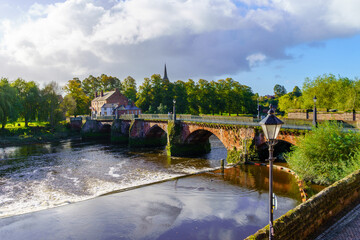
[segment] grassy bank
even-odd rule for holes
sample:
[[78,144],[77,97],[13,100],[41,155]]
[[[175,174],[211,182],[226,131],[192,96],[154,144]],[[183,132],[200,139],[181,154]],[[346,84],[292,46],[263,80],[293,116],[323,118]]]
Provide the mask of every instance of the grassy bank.
[[44,123],[32,123],[26,128],[23,123],[19,122],[14,124],[8,124],[4,129],[0,129],[0,147],[14,146],[19,145],[37,143],[42,143],[61,140],[63,139],[80,137],[79,132],[70,131],[72,130],[64,124],[60,124],[56,127],[52,127]]

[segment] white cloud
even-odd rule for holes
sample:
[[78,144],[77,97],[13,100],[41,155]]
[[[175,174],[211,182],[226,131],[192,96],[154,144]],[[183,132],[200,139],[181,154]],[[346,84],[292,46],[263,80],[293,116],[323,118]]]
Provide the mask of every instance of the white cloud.
[[289,58],[285,53],[285,49],[298,44],[324,40],[336,37],[345,37],[360,33],[360,2],[347,0],[327,0],[309,1],[287,0],[173,0],[169,1],[157,0],[98,1],[78,0],[68,0],[48,5],[34,3],[21,23],[17,20],[2,20],[0,27],[0,64],[4,66],[2,74],[15,78],[19,76],[29,80],[44,81],[55,80],[64,82],[75,76],[85,77],[90,74],[99,74],[103,73],[115,75],[121,78],[131,75],[141,81],[143,77],[149,76],[153,73],[160,72],[164,62],[168,63],[171,80],[184,79],[191,77],[213,77],[221,75],[231,74],[251,68],[266,60]]
[[267,57],[263,54],[259,53],[254,53],[256,54],[252,54],[246,57],[246,59],[249,63],[250,67],[254,67],[255,66],[260,62],[264,61],[266,58]]

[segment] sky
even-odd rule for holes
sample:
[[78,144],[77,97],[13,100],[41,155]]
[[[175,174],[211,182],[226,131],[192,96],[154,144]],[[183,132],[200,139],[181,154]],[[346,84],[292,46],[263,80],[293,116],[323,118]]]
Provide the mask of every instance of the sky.
[[302,87],[304,79],[308,77],[312,79],[324,74],[332,74],[353,79],[359,77],[360,49],[360,1],[354,0],[151,0],[0,0],[0,77],[5,77],[12,81],[19,77],[29,81],[35,81],[42,85],[55,80],[60,86],[76,76],[82,80],[90,75],[97,76],[105,74],[117,77],[121,80],[128,76],[135,78],[139,86],[145,77],[150,77],[155,73],[163,75],[165,62],[170,81],[194,79],[218,80],[229,77],[252,88],[253,92],[261,95],[272,94],[275,84],[283,85],[289,93],[296,86]]

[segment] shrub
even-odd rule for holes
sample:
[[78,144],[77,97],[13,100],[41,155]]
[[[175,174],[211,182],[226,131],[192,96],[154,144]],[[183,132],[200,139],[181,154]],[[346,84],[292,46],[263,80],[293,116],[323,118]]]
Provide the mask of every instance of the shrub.
[[299,176],[305,180],[324,185],[327,185],[341,179],[352,172],[360,168],[360,134],[355,132],[345,131],[340,123],[332,122],[324,122],[310,132],[301,139],[299,139],[299,145],[294,147],[292,152],[287,155],[287,161],[292,169],[297,172]]

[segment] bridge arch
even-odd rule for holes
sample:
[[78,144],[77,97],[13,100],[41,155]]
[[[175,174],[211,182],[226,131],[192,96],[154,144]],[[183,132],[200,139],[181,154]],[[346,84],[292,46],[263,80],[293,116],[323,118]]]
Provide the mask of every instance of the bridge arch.
[[207,130],[203,129],[199,129],[190,133],[186,138],[184,142],[187,144],[195,144],[201,142],[201,143],[205,142],[209,140],[210,136],[214,135],[218,138],[219,138],[214,132]]
[[158,146],[162,146],[166,145],[167,141],[167,134],[166,130],[164,130],[162,126],[157,124],[153,124],[145,133],[145,139],[150,142],[153,141],[153,142],[154,143],[149,145]]
[[[274,147],[274,157],[276,157],[276,161],[285,162],[285,154],[291,151],[291,147],[295,145],[294,144],[288,141],[282,140],[278,140],[278,142]],[[257,146],[257,151],[259,159],[264,161],[265,160],[269,158],[269,154],[268,145],[265,143],[260,144],[262,145]]]

